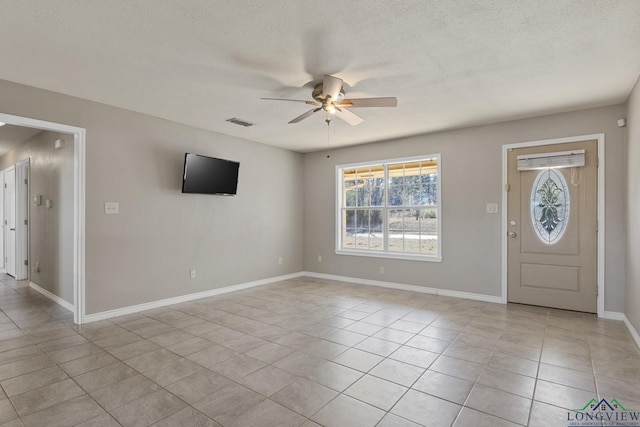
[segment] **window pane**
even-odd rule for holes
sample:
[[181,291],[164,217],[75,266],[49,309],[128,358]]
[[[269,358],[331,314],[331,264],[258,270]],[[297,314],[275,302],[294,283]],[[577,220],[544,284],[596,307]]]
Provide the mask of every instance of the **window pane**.
[[371,209],[370,212],[370,220],[369,239],[370,249],[380,251],[384,250],[383,220],[383,211],[378,209]]
[[344,201],[344,205],[348,207],[355,207],[356,205],[356,190],[357,189],[353,188],[345,191]]
[[368,233],[362,232],[360,229],[359,232],[356,236],[356,248],[359,249],[369,249],[369,238]]
[[355,229],[345,229],[343,232],[342,239],[343,247],[346,248],[355,248]]
[[356,219],[355,210],[345,210],[344,213],[344,223],[347,229],[348,228],[355,228],[356,224]]
[[370,180],[371,190],[371,206],[384,206],[385,198],[384,183],[384,179],[374,179]]
[[403,247],[403,243],[404,241],[403,236],[401,232],[390,232],[389,236],[389,240],[388,250],[391,252],[403,252],[404,248]]
[[382,232],[383,222],[383,211],[378,209],[371,209],[370,212],[370,228],[375,232]]
[[370,206],[370,188],[363,184],[357,188],[357,206],[366,207]]
[[420,214],[420,210],[414,209],[408,209],[403,211],[404,221],[404,251],[411,253],[420,253],[420,225],[421,221]]
[[364,230],[368,230],[369,226],[369,211],[367,210],[357,210],[356,213],[356,227],[359,231]]
[[358,210],[356,213],[357,220],[356,237],[356,247],[359,249],[369,249],[369,216],[370,218],[369,210]]
[[403,201],[405,206],[417,206],[426,204],[427,198],[425,192],[425,187],[419,184],[414,183],[406,186],[405,185]]
[[399,253],[433,255],[438,253],[438,175],[438,158],[433,159],[364,166],[342,170],[343,212],[341,227],[343,231],[342,247],[367,251],[384,251],[387,242],[386,251]]
[[389,206],[401,206],[403,203],[403,186],[392,186],[390,187],[389,188],[389,194],[388,198],[389,202]]
[[438,220],[437,217],[437,207],[434,206],[426,208],[420,210],[420,216],[421,220],[420,224],[421,238],[420,253],[433,254],[437,253],[438,244],[437,235]]
[[395,252],[403,252],[403,231],[404,227],[403,222],[403,210],[388,210],[388,250]]

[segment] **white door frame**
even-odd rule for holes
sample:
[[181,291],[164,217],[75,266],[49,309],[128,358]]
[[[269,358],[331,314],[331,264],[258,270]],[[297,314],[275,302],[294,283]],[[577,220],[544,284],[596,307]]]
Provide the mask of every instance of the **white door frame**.
[[502,303],[507,304],[507,247],[508,241],[507,236],[508,230],[507,203],[508,193],[507,189],[508,179],[508,151],[513,149],[538,146],[560,144],[590,140],[597,140],[598,154],[598,166],[597,175],[598,179],[597,188],[598,193],[597,220],[599,225],[597,240],[597,284],[598,288],[597,307],[597,317],[605,317],[605,308],[604,304],[605,292],[605,188],[605,133],[595,134],[553,139],[533,141],[503,145],[502,154],[502,258]]
[[85,313],[85,179],[86,161],[85,157],[86,147],[86,129],[78,127],[0,113],[0,121],[8,124],[70,134],[74,135],[74,206],[73,210],[74,214],[73,275],[74,299],[73,303],[74,309],[74,323],[79,324],[84,323]]
[[4,234],[5,228],[4,223],[5,215],[4,211],[5,205],[4,196],[4,192],[5,176],[3,169],[0,173],[0,231],[0,238],[2,239],[2,243],[0,245],[0,273],[6,273],[5,258],[5,253],[6,237]]
[[[15,277],[16,273],[16,237],[15,233],[16,209],[16,193],[15,195],[16,178],[15,165],[12,165],[2,171],[6,182],[3,189],[4,209],[4,216],[7,223],[4,227],[3,240],[4,238],[5,271],[6,273]],[[8,197],[8,187],[6,181],[7,176],[11,177],[13,184],[13,197]],[[14,235],[13,235],[12,244],[9,244],[9,235],[11,224],[8,224],[8,218],[13,218]],[[10,252],[12,255],[12,259],[9,263],[8,256]],[[6,202],[10,200],[10,204]],[[9,213],[12,209],[13,213]],[[10,247],[12,251],[8,251]]]
[[15,276],[16,280],[24,280],[29,279],[29,225],[29,171],[30,159],[28,158],[15,164],[15,171],[16,175],[15,184],[15,205],[16,213],[15,217],[16,221],[15,227],[16,231],[15,238],[16,245],[15,252]]

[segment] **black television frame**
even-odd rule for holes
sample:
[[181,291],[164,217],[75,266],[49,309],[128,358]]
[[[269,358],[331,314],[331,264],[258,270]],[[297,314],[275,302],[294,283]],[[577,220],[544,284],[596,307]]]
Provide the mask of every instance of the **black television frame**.
[[[185,153],[183,169],[182,190],[182,194],[200,194],[213,195],[236,196],[239,177],[239,169],[240,163],[236,161],[192,153]],[[193,182],[193,177],[191,183],[188,182],[188,168],[196,167],[193,164],[189,165],[190,159],[211,163],[199,172],[201,176],[197,178],[201,182]],[[211,190],[207,190],[207,184],[212,185],[202,180],[205,178],[215,183],[226,181],[228,182],[222,185],[216,185],[210,186]],[[226,185],[233,181],[233,185]],[[206,172],[208,176],[202,174]],[[200,165],[201,168],[206,165]]]

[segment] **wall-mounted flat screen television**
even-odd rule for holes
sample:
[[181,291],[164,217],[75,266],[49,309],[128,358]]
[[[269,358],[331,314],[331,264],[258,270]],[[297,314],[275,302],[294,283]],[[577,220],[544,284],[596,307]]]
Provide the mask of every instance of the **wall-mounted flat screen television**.
[[183,176],[182,193],[210,194],[217,195],[236,195],[237,189],[239,166],[238,162],[195,154],[190,153],[186,153],[185,156]]

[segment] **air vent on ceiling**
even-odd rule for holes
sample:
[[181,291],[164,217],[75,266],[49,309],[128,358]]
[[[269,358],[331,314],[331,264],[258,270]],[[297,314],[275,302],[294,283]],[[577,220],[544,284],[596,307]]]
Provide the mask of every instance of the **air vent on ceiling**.
[[227,119],[226,121],[234,124],[246,127],[249,127],[254,125],[254,123],[251,123],[234,117],[234,118]]

